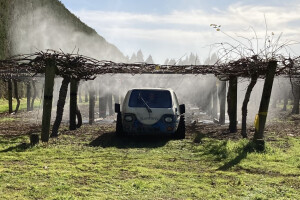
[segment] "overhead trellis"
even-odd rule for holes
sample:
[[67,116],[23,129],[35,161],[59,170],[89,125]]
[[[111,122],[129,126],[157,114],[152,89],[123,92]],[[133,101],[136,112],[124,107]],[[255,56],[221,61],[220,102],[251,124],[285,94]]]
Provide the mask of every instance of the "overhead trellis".
[[[56,75],[63,77],[68,77],[72,79],[80,79],[91,80],[100,74],[114,74],[118,73],[137,74],[212,74],[219,77],[227,77],[231,76],[242,77],[251,77],[251,74],[255,73],[262,77],[266,74],[268,62],[258,56],[246,57],[233,61],[225,63],[217,63],[213,65],[164,65],[141,63],[118,63],[110,61],[100,60],[77,54],[72,54],[51,50],[42,51],[31,54],[18,55],[5,60],[0,60],[0,78],[4,79],[17,79],[26,77],[30,77],[45,73],[46,61],[51,60],[55,62],[56,68]],[[276,71],[276,75],[300,76],[300,57],[290,58],[281,57],[277,59],[278,64]]]
[[[250,78],[252,82],[259,78],[266,78],[259,112],[259,127],[255,132],[256,140],[262,139],[268,108],[274,76],[283,75],[293,77],[299,77],[300,73],[300,57],[290,58],[279,56],[271,60],[257,55],[249,57],[243,57],[237,60],[223,63],[219,62],[213,65],[164,65],[141,63],[118,63],[110,61],[100,60],[77,54],[69,54],[61,51],[48,50],[38,52],[31,54],[18,55],[5,60],[0,60],[0,79],[8,80],[15,79],[19,80],[45,74],[43,110],[42,129],[42,141],[47,142],[49,138],[50,123],[53,95],[53,88],[55,75],[63,77],[66,83],[71,83],[71,87],[70,102],[73,105],[69,116],[75,116],[71,112],[76,110],[76,101],[78,81],[82,79],[89,80],[95,79],[97,75],[106,74],[157,74],[191,74],[198,75],[213,74],[223,81],[229,80],[227,100],[228,104],[228,113],[230,121],[229,128],[231,132],[236,132],[237,90],[237,77],[245,77]],[[76,118],[70,117],[70,124],[76,121]],[[225,120],[225,112],[223,112],[223,117]]]

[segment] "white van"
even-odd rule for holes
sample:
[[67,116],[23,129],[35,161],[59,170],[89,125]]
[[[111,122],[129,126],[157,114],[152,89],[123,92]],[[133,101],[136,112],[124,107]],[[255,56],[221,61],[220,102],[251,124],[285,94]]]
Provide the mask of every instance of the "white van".
[[172,135],[177,138],[181,139],[185,138],[185,121],[184,117],[185,109],[185,104],[179,105],[176,95],[173,90],[169,89],[153,88],[146,89],[133,89],[128,91],[123,102],[122,107],[119,104],[115,104],[115,111],[117,114],[116,135],[139,135],[156,134],[154,133],[163,134],[167,134]]

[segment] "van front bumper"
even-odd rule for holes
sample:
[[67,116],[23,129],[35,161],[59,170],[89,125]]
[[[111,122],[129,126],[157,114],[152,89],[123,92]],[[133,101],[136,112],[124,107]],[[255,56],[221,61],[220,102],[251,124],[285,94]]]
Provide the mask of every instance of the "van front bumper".
[[126,134],[139,135],[158,134],[174,134],[176,130],[177,124],[175,117],[175,115],[173,121],[174,122],[169,123],[165,122],[164,119],[165,118],[164,115],[161,119],[154,124],[150,125],[146,125],[142,123],[137,119],[135,118],[130,122],[123,120],[123,130]]

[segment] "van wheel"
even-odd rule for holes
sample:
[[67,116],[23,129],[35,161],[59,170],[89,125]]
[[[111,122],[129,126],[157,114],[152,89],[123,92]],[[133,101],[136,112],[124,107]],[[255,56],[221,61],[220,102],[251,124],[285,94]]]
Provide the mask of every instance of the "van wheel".
[[119,136],[123,135],[123,131],[122,122],[121,112],[120,111],[117,115],[116,130],[116,135]]
[[182,115],[180,118],[179,124],[176,132],[175,133],[175,138],[178,139],[184,139],[185,137],[185,117]]

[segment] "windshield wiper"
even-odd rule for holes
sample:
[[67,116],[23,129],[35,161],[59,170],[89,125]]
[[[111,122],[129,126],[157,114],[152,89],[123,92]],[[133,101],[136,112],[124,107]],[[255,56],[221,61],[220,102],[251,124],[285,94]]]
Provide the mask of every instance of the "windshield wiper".
[[146,110],[147,108],[148,113],[152,113],[152,111],[150,107],[146,102],[141,95],[141,93],[139,93],[138,99],[142,100],[143,104],[144,103]]

